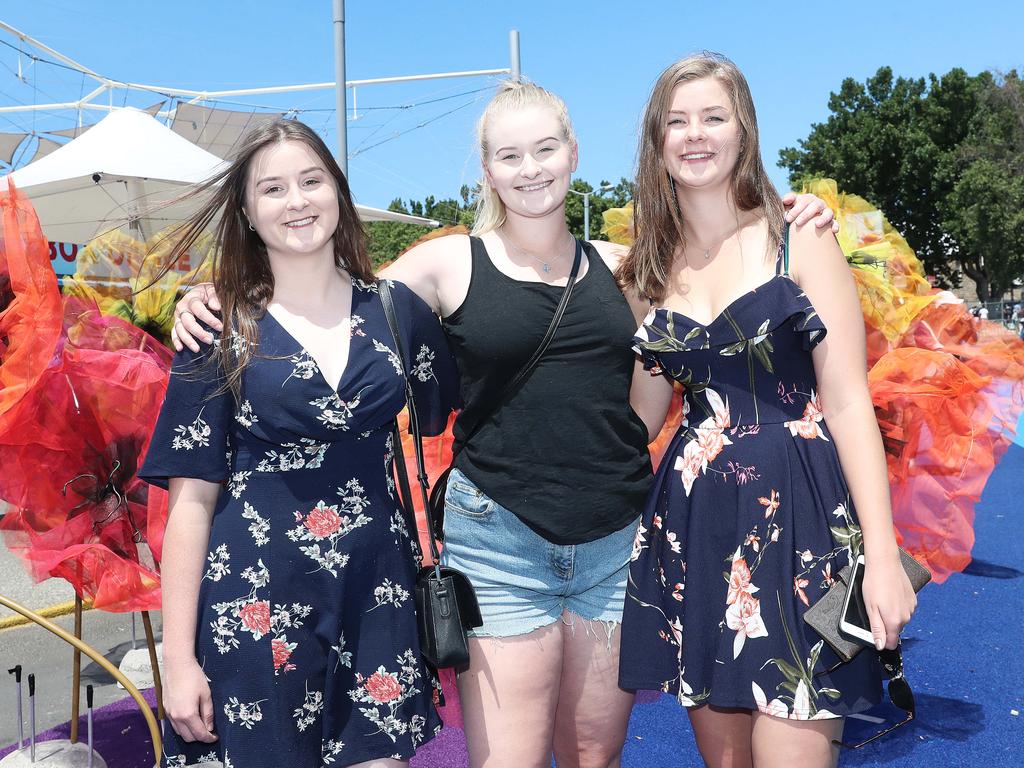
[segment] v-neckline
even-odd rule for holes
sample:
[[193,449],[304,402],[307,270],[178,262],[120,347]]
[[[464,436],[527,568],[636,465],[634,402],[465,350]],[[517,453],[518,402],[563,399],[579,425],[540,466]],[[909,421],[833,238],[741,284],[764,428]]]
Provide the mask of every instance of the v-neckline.
[[701,323],[691,317],[683,312],[666,307],[657,308],[673,315],[684,319],[695,326],[706,329],[711,327],[723,317],[737,304],[741,301],[758,292],[764,290],[780,278],[788,278],[788,275],[781,273],[776,273],[765,281],[744,293],[738,296],[727,305],[708,323]]
[[343,368],[336,385],[332,386],[325,376],[323,367],[320,362],[283,324],[279,319],[274,316],[269,307],[266,308],[265,313],[288,339],[298,346],[299,350],[310,358],[317,367],[317,372],[323,384],[329,388],[335,395],[339,395],[342,390],[342,385],[351,367],[352,353],[352,347],[354,340],[352,333],[352,319],[354,311],[357,291],[353,283],[350,304],[348,330],[350,337]]

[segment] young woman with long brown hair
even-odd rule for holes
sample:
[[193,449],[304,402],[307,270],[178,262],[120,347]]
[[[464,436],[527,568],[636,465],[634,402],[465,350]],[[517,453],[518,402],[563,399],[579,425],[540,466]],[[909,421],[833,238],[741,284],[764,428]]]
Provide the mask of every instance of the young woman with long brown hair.
[[878,654],[866,651],[844,665],[802,619],[805,609],[827,591],[839,570],[860,554],[865,556],[864,596],[877,648],[894,648],[917,602],[901,564],[893,530],[885,459],[867,383],[863,317],[849,268],[831,232],[789,224],[762,164],[753,102],[744,77],[732,62],[716,55],[698,55],[673,64],[658,79],[646,109],[642,132],[636,205],[636,242],[619,269],[620,280],[656,304],[633,339],[641,362],[653,375],[634,383],[633,402],[652,431],[663,422],[675,381],[685,386],[684,420],[659,469],[635,540],[624,616],[620,682],[625,688],[667,690],[688,708],[702,756],[710,766],[822,766],[833,765],[845,715],[864,710],[880,699]]
[[433,705],[433,680],[420,658],[411,593],[415,570],[407,525],[396,501],[391,474],[394,419],[404,405],[405,386],[396,353],[415,363],[414,388],[423,426],[435,435],[445,424],[456,394],[454,366],[436,317],[416,295],[396,282],[393,291],[407,349],[395,350],[346,180],[321,139],[301,122],[277,120],[250,132],[230,166],[205,186],[212,198],[184,229],[175,253],[183,253],[219,214],[214,284],[222,303],[222,335],[204,354],[185,350],[176,357],[166,398],[140,476],[171,491],[162,567],[166,728],[164,765],[191,765],[210,760],[247,768],[401,765],[441,727]]
[[[464,409],[454,427],[456,441],[463,441],[467,423],[481,415],[483,424],[462,449],[448,486],[443,559],[467,573],[476,590],[485,623],[470,640],[471,664],[458,681],[471,765],[475,768],[548,768],[553,752],[559,765],[603,768],[618,766],[634,695],[617,687],[619,632],[627,566],[636,520],[650,481],[646,431],[629,406],[629,390],[636,366],[626,343],[647,309],[634,290],[623,296],[612,275],[623,252],[607,242],[576,243],[565,221],[565,199],[579,151],[565,104],[553,93],[528,82],[503,83],[479,120],[477,135],[484,174],[474,234],[439,237],[410,249],[383,273],[403,281],[439,314],[460,368]],[[571,301],[550,347],[523,385],[500,403],[495,396],[535,350],[550,321],[568,278],[577,246],[586,253]],[[202,305],[210,296],[197,290],[180,301],[176,334],[188,343],[198,331],[191,314],[216,322]],[[805,196],[792,213],[808,219],[825,208],[817,198]],[[831,221],[830,212],[819,219],[823,227]]]

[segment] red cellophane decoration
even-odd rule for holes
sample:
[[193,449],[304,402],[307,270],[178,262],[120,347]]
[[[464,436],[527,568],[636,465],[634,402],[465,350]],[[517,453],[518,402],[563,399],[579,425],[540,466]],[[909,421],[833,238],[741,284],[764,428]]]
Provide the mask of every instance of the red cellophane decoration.
[[172,354],[142,331],[117,318],[102,316],[96,306],[74,298],[61,300],[45,240],[29,203],[12,189],[0,199],[4,212],[4,248],[0,270],[10,276],[12,299],[0,318],[0,333],[6,340],[0,351],[0,381],[20,395],[1,399],[0,424],[0,496],[13,506],[0,524],[7,546],[21,556],[36,580],[61,576],[96,607],[115,612],[159,608],[159,575],[143,543],[161,541],[165,515],[148,513],[147,487],[136,478],[165,389]]

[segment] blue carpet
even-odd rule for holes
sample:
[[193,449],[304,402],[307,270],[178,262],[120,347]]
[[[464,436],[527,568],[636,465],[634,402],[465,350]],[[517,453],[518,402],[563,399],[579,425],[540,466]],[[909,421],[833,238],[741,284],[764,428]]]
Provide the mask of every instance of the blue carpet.
[[[930,585],[921,592],[914,620],[905,632],[904,651],[907,677],[915,692],[917,720],[863,749],[843,754],[841,766],[883,766],[899,768],[978,766],[1001,768],[1024,763],[1024,656],[1022,638],[1024,610],[1024,514],[1019,505],[1024,486],[1024,447],[1012,444],[988,483],[976,511],[974,560],[964,573],[951,576],[943,585]],[[701,764],[685,712],[668,696],[634,707],[623,763],[624,768],[668,768]],[[850,719],[844,736],[849,740],[864,739],[884,726]],[[902,713],[887,703],[866,714],[894,722]]]

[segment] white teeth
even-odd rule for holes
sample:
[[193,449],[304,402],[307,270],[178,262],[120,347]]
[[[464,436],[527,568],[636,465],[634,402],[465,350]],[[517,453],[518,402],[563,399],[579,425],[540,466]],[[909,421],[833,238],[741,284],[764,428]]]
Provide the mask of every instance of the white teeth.
[[712,157],[714,153],[693,153],[684,155],[684,159],[706,159]]
[[304,226],[314,221],[314,217],[308,217],[303,219],[286,223],[285,226],[294,228]]
[[541,189],[549,185],[551,182],[546,181],[541,183],[528,185],[519,186],[518,189],[522,191],[533,191]]

